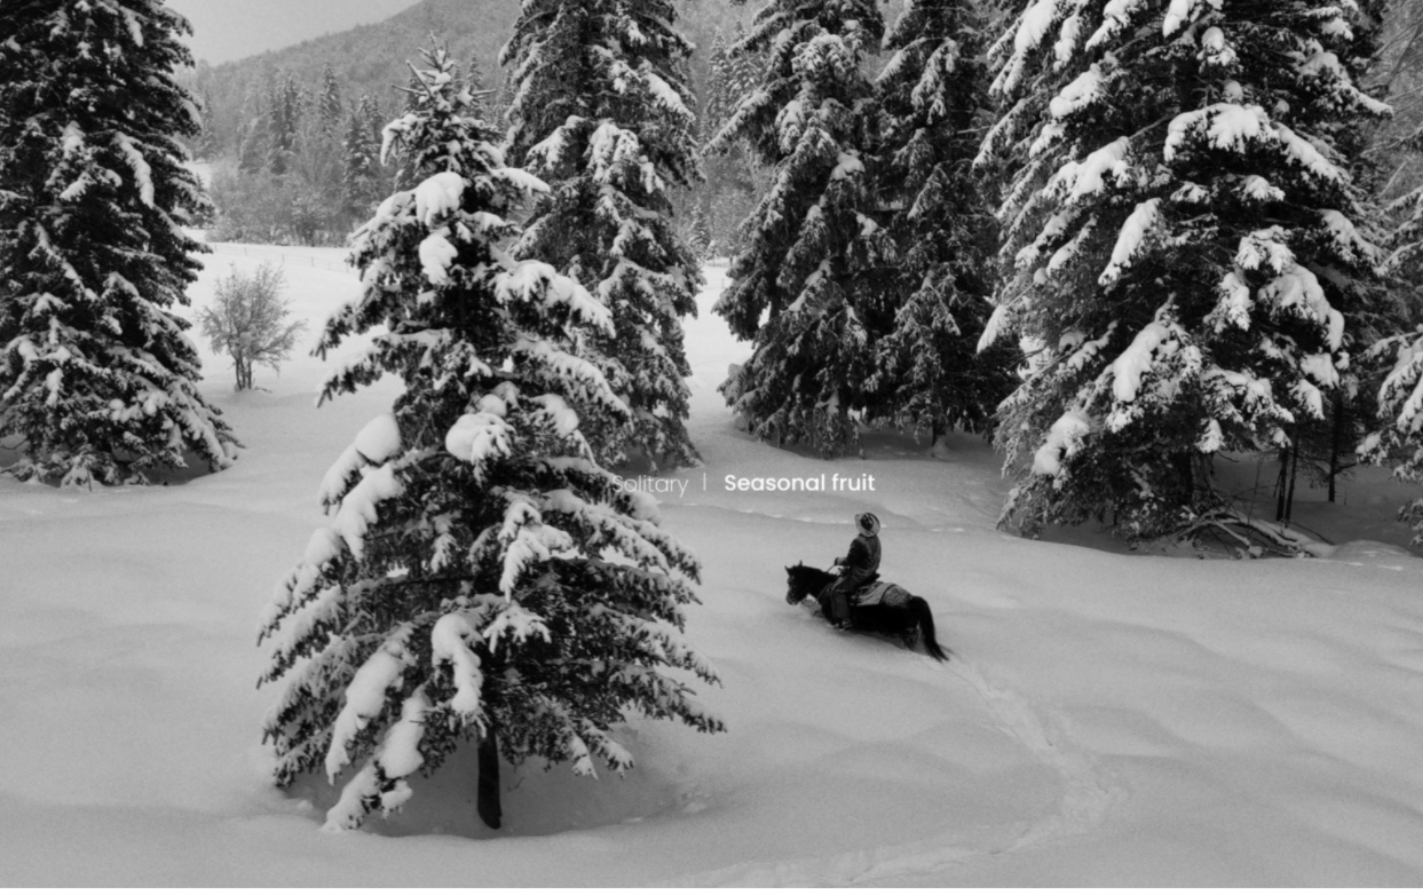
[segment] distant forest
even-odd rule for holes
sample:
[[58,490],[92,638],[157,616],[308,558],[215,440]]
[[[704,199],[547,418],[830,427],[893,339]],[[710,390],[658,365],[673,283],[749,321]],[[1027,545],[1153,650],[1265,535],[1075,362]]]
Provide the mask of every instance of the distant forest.
[[[338,245],[393,188],[398,169],[379,164],[380,129],[403,111],[411,64],[433,40],[446,47],[487,91],[490,120],[498,122],[508,97],[497,59],[519,13],[517,0],[425,0],[389,19],[218,66],[201,61],[182,78],[204,107],[205,130],[189,149],[212,167],[211,190],[217,212],[211,223],[213,240]],[[706,135],[722,123],[736,96],[760,73],[724,59],[724,49],[751,20],[760,4],[717,0],[683,0],[677,25],[699,48],[691,63]],[[735,243],[737,226],[748,214],[757,189],[758,170],[740,151],[707,160],[707,182],[692,193],[679,196],[679,222],[698,247],[724,253]]]

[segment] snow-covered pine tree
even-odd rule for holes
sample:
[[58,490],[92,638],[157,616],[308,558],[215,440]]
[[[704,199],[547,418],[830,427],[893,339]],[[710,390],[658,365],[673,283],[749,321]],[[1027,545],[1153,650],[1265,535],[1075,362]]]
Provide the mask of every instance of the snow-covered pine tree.
[[[1401,330],[1380,338],[1371,349],[1366,364],[1377,368],[1382,378],[1377,387],[1376,431],[1367,437],[1358,449],[1361,457],[1377,464],[1393,463],[1395,476],[1402,481],[1423,482],[1423,302],[1416,297],[1418,276],[1423,269],[1423,184],[1394,201],[1391,208],[1397,216],[1397,225],[1391,236],[1392,252],[1385,264],[1397,287],[1412,292],[1411,312]],[[1423,545],[1423,496],[1401,509],[1400,518],[1413,524],[1415,545]],[[1423,147],[1423,127],[1407,140],[1415,151]],[[1423,36],[1423,24],[1417,32]]]
[[244,102],[242,118],[244,122],[239,125],[238,140],[238,170],[245,175],[257,175],[264,170],[266,162],[266,148],[268,140],[265,100],[261,95],[252,95]]
[[[1423,181],[1411,188],[1404,187],[1404,193],[1389,201],[1389,210],[1394,218],[1394,226],[1390,239],[1392,251],[1386,263],[1388,270],[1405,276],[1407,280],[1416,281],[1416,274],[1423,270]],[[1392,149],[1418,156],[1423,155],[1423,123],[1410,132],[1398,139]],[[1419,41],[1423,44],[1423,13],[1419,13]]]
[[328,238],[342,227],[340,199],[343,185],[344,149],[341,129],[343,106],[340,85],[331,66],[327,63],[315,91],[309,94],[297,93],[310,112],[301,115],[294,141],[294,151],[288,158],[288,177],[285,190],[290,212],[290,227],[303,243],[313,244],[324,238]]
[[[706,215],[710,248],[716,256],[729,257],[739,249],[743,240],[740,227],[760,200],[761,194],[769,185],[770,177],[750,154],[742,140],[736,139],[719,147],[716,151],[704,151],[702,156],[705,184],[701,190]],[[745,52],[733,57],[728,48],[745,37],[745,26],[738,22],[735,28],[733,41],[722,43],[720,65],[712,65],[707,86],[708,98],[699,122],[703,143],[707,142],[722,129],[741,97],[758,87],[765,64],[765,51]]]
[[[1375,344],[1369,357],[1386,362],[1384,378],[1378,389],[1377,431],[1369,435],[1358,448],[1360,457],[1378,464],[1392,463],[1395,477],[1404,482],[1423,483],[1423,324],[1419,324],[1416,329],[1385,338]],[[1419,497],[1400,509],[1399,519],[1412,523],[1414,545],[1423,545],[1423,497]]]
[[491,92],[480,60],[476,54],[469,59],[465,80],[471,94],[471,108],[481,119],[492,121],[498,120],[499,116],[491,112]]
[[[1375,354],[1371,345],[1405,327],[1408,311],[1396,286],[1388,279],[1382,287],[1366,287],[1347,307],[1346,342],[1353,359],[1338,365],[1339,382],[1324,395],[1322,416],[1296,415],[1288,443],[1279,449],[1279,470],[1276,483],[1276,520],[1290,521],[1300,473],[1310,487],[1325,488],[1329,502],[1335,502],[1339,483],[1357,463],[1356,450],[1372,427],[1378,406],[1379,367],[1376,361],[1357,358]],[[1357,0],[1351,39],[1333,49],[1356,86],[1376,97],[1388,95],[1387,81],[1380,83],[1379,70],[1389,68],[1382,46],[1390,29],[1384,26],[1384,13],[1390,0]],[[1378,212],[1381,191],[1393,177],[1388,152],[1379,149],[1397,123],[1392,118],[1338,131],[1334,145],[1340,165],[1348,167],[1357,186],[1372,197],[1362,208]],[[1381,244],[1386,238],[1388,226],[1386,219],[1355,219],[1357,226]]]
[[695,296],[702,283],[699,259],[683,240],[674,221],[671,189],[698,181],[695,104],[686,67],[693,46],[675,29],[676,11],[671,0],[525,0],[512,37],[501,53],[514,96],[509,111],[510,162],[530,169],[550,184],[550,191],[536,201],[515,252],[518,257],[544,261],[583,284],[613,313],[615,335],[592,338],[585,349],[607,372],[615,391],[633,407],[632,422],[587,431],[604,460],[617,465],[633,449],[660,465],[672,467],[696,463],[698,457],[685,429],[689,394],[681,318],[696,314]]
[[893,53],[877,81],[885,122],[879,190],[896,208],[890,230],[898,246],[900,299],[893,328],[878,343],[877,367],[869,382],[870,398],[867,415],[937,437],[956,425],[974,431],[985,431],[999,403],[1011,392],[1016,351],[1002,344],[977,355],[978,342],[991,309],[997,228],[987,188],[973,168],[989,103],[984,55],[989,6],[977,0],[910,0],[885,39],[885,48]]
[[58,479],[62,484],[145,483],[151,470],[184,467],[190,450],[216,470],[230,465],[236,443],[227,425],[199,393],[200,367],[196,349],[184,332],[190,325],[170,310],[189,303],[185,291],[202,265],[188,255],[201,249],[180,227],[207,204],[178,137],[193,137],[202,127],[193,98],[176,84],[171,73],[192,60],[179,35],[188,31],[187,22],[155,0],[92,0],[87,3],[18,2],[5,5],[6,38],[0,42],[0,242],[0,437],[25,455],[10,471],[20,478]]
[[505,167],[488,126],[467,114],[472,98],[444,50],[434,50],[419,78],[425,95],[385,131],[425,177],[411,190],[392,194],[354,238],[354,261],[362,269],[363,294],[331,316],[320,347],[324,352],[355,333],[385,325],[366,353],[328,380],[322,398],[354,390],[390,371],[407,385],[391,411],[370,422],[327,474],[320,493],[335,520],[312,537],[303,561],[280,587],[263,620],[262,638],[275,640],[265,683],[290,678],[264,729],[277,754],[279,783],[320,767],[333,779],[358,762],[326,824],[333,829],[351,828],[374,809],[393,810],[409,797],[408,775],[432,772],[461,744],[478,742],[480,815],[498,826],[498,758],[572,761],[574,772],[593,775],[597,757],[619,772],[633,763],[612,732],[629,710],[714,731],[723,728],[682,681],[659,670],[673,666],[715,683],[713,669],[679,635],[699,568],[694,556],[658,527],[651,499],[621,490],[617,478],[598,466],[579,427],[586,417],[629,413],[596,367],[572,353],[586,329],[612,330],[611,313],[581,287],[542,262],[512,260],[501,245],[518,234],[513,215],[525,189],[547,188],[524,171]]
[[727,52],[727,79],[724,99],[727,103],[726,113],[730,113],[741,98],[756,90],[762,83],[769,57],[768,47],[746,48],[735,52],[731,51],[730,46],[743,46],[746,42],[747,33],[744,23],[737,21]]
[[267,167],[274,175],[283,175],[289,171],[298,148],[298,135],[307,100],[294,76],[289,74],[272,82],[269,92],[267,130]]
[[730,59],[723,33],[719,27],[715,32],[708,60],[708,70],[701,119],[703,130],[707,132],[715,132],[720,129],[735,103],[735,96],[732,91]]
[[1370,213],[1348,171],[1348,140],[1361,123],[1388,111],[1355,87],[1357,7],[1318,0],[1273,4],[1223,4],[1190,0],[1033,0],[997,43],[995,88],[1007,111],[984,140],[984,158],[1004,157],[1016,172],[1001,209],[1005,260],[1013,266],[983,340],[1014,334],[1030,349],[1030,372],[1002,410],[998,439],[1010,466],[1028,458],[1003,515],[1030,533],[1043,523],[1110,517],[1127,537],[1137,539],[1210,528],[1271,544],[1292,543],[1225,507],[1213,481],[1212,456],[1218,452],[1263,450],[1287,446],[1298,419],[1318,416],[1351,350],[1346,319],[1372,296],[1379,253],[1366,231]]
[[209,89],[204,88],[199,97],[199,109],[204,122],[200,133],[193,142],[192,156],[199,160],[209,160],[214,159],[226,142],[210,115],[213,108],[213,98]]
[[341,123],[344,107],[341,94],[341,86],[329,62],[323,68],[321,87],[317,99],[317,115],[322,133],[333,140]]
[[735,335],[755,342],[753,357],[721,389],[755,435],[785,442],[807,441],[827,456],[858,440],[852,410],[863,409],[866,383],[875,369],[876,336],[894,321],[885,283],[892,274],[893,243],[881,225],[870,171],[879,123],[873,88],[862,67],[883,36],[883,18],[873,0],[773,0],[760,11],[745,38],[731,47],[732,58],[764,50],[770,52],[760,84],[742,96],[730,119],[708,146],[711,151],[724,150],[741,139],[762,165],[773,170],[771,186],[743,225],[744,243],[731,261],[729,284],[713,311],[725,317]]
[[371,120],[374,114],[373,102],[364,94],[360,100],[352,104],[345,128],[343,143],[343,157],[342,186],[344,210],[353,219],[364,219],[379,201],[382,182],[379,155],[379,145],[372,130]]

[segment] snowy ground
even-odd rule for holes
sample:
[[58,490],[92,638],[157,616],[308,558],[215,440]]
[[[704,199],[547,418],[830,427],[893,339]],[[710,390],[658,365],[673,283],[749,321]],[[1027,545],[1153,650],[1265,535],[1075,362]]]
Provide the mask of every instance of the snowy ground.
[[[625,731],[640,767],[625,780],[588,781],[531,767],[505,773],[506,829],[496,835],[475,824],[473,763],[457,760],[420,787],[405,812],[362,833],[332,836],[317,829],[335,791],[314,780],[288,795],[270,788],[257,728],[276,691],[253,687],[266,658],[254,645],[258,611],[323,519],[314,492],[327,466],[397,391],[392,383],[315,409],[313,394],[327,370],[315,358],[296,358],[278,375],[258,370],[259,393],[233,394],[227,361],[205,353],[208,392],[248,446],[234,469],[169,487],[82,492],[0,481],[0,884],[628,885],[633,884],[1399,884],[1423,883],[1423,564],[1402,546],[1407,533],[1390,518],[1408,492],[1362,475],[1339,505],[1310,503],[1299,516],[1341,545],[1329,560],[1236,562],[1120,555],[1092,529],[1060,534],[1075,544],[1020,541],[992,528],[1006,485],[982,442],[963,437],[936,461],[899,437],[870,436],[865,458],[826,462],[752,442],[734,428],[714,388],[745,351],[708,312],[720,280],[715,268],[700,319],[689,327],[695,437],[707,466],[678,474],[688,489],[663,497],[665,524],[702,556],[704,606],[692,611],[688,635],[718,666],[724,685],[703,693],[730,729],[710,737],[667,723],[636,723]],[[867,507],[884,519],[885,575],[929,600],[954,659],[944,666],[880,639],[835,634],[806,610],[785,605],[783,564],[828,562],[848,545],[850,516]],[[339,252],[281,248],[296,309],[316,325],[356,285]],[[873,474],[874,492],[778,494],[724,491],[724,477],[808,477]],[[191,295],[201,305],[230,263],[249,270],[263,251],[222,246]]]

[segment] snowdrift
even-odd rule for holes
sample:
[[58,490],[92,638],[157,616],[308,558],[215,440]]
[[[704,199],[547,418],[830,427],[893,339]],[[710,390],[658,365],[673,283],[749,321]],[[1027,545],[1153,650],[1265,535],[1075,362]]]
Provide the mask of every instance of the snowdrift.
[[[253,690],[266,656],[254,646],[259,611],[323,519],[315,495],[327,467],[397,392],[392,382],[316,409],[314,393],[331,366],[306,356],[256,378],[265,391],[234,394],[226,361],[204,350],[207,396],[223,410],[247,448],[231,471],[173,479],[171,486],[86,493],[0,481],[0,882],[7,884],[391,884],[456,885],[811,884],[1418,884],[1423,877],[1423,572],[1391,514],[1411,493],[1360,473],[1343,504],[1303,503],[1296,516],[1339,544],[1329,559],[1245,562],[1124,555],[1096,528],[1058,531],[1051,542],[1024,541],[993,529],[1007,484],[982,441],[955,437],[933,458],[907,438],[870,434],[864,458],[827,462],[755,442],[737,430],[714,388],[747,352],[709,311],[722,281],[713,267],[700,318],[689,326],[694,439],[707,463],[660,487],[664,524],[700,555],[705,575],[687,637],[715,662],[724,683],[702,697],[729,724],[726,735],[704,736],[672,724],[634,721],[621,734],[639,762],[627,779],[586,780],[532,763],[504,775],[505,830],[489,832],[475,818],[472,754],[419,782],[405,811],[355,834],[329,835],[318,828],[337,791],[315,776],[285,794],[270,787],[258,727],[277,690]],[[953,660],[944,666],[883,639],[833,633],[807,610],[784,604],[784,565],[827,564],[849,545],[852,514],[869,508],[884,520],[884,575],[929,601]],[[248,271],[266,254],[281,254],[297,315],[319,322],[358,286],[336,251],[217,247],[192,295],[199,306],[231,262]],[[860,490],[727,490],[726,477],[807,478],[833,472],[874,481]]]

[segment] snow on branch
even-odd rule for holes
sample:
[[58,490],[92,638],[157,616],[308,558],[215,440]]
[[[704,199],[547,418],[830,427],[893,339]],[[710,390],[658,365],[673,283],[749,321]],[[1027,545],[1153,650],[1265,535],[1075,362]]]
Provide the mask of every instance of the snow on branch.
[[1193,539],[1208,533],[1218,533],[1229,541],[1239,545],[1244,555],[1254,558],[1270,555],[1294,557],[1328,554],[1332,547],[1278,523],[1255,517],[1232,507],[1219,507],[1194,516],[1172,535],[1178,539]]
[[544,340],[534,340],[521,336],[512,346],[512,352],[533,359],[537,368],[544,376],[543,382],[550,384],[551,388],[571,389],[587,401],[599,403],[618,414],[625,416],[630,413],[629,406],[614,393],[602,371],[592,362],[558,348]]
[[499,644],[506,636],[511,638],[514,643],[521,643],[535,636],[546,642],[551,640],[550,631],[542,617],[526,609],[516,601],[506,600],[495,617],[485,629],[482,635],[489,647],[491,654],[496,652]]
[[387,732],[380,746],[355,777],[344,786],[339,801],[329,811],[322,829],[328,833],[355,829],[369,812],[379,807],[387,815],[400,808],[414,794],[405,778],[417,771],[425,760],[417,748],[424,736],[426,715],[431,704],[421,688],[404,701],[400,718]]
[[1085,49],[1092,50],[1110,40],[1127,27],[1130,22],[1130,18],[1142,5],[1142,0],[1108,0],[1103,10],[1103,23],[1085,44]]
[[354,442],[354,448],[369,462],[375,464],[383,463],[398,454],[402,447],[401,434],[394,412],[385,412],[376,416],[365,425],[357,435]]
[[460,208],[466,183],[465,179],[459,174],[451,171],[445,171],[433,175],[422,181],[413,191],[416,218],[429,227],[433,227],[440,221]]
[[1052,117],[1060,120],[1100,100],[1103,96],[1103,89],[1115,76],[1104,74],[1101,63],[1093,63],[1090,67],[1063,88],[1049,103],[1049,111]]
[[[1380,415],[1388,418],[1393,429],[1405,436],[1423,434],[1423,329],[1387,338],[1374,345],[1370,351],[1371,356],[1385,356],[1390,349],[1394,351],[1394,365],[1385,378],[1379,389]],[[1377,445],[1377,435],[1368,445]],[[1360,451],[1372,449],[1361,446]]]
[[456,691],[448,706],[466,725],[478,721],[482,715],[482,688],[484,680],[480,657],[471,647],[480,637],[478,626],[468,613],[454,612],[441,617],[432,628],[431,635],[433,667],[449,666]]
[[1242,151],[1247,141],[1269,139],[1275,135],[1268,114],[1259,105],[1244,105],[1222,102],[1179,114],[1169,124],[1163,155],[1167,162],[1173,161],[1190,135],[1203,132],[1212,147]]
[[331,743],[325,761],[325,772],[332,782],[350,762],[350,754],[365,727],[385,710],[389,691],[399,684],[406,669],[414,665],[415,660],[409,649],[410,637],[414,630],[413,624],[405,623],[398,626],[355,673],[346,689],[345,703],[335,721]]
[[500,167],[489,173],[493,178],[505,181],[524,192],[540,194],[549,192],[549,186],[537,176],[522,169],[513,167]]
[[400,496],[404,491],[404,485],[395,473],[395,464],[387,463],[379,467],[365,470],[362,480],[341,499],[341,503],[332,527],[339,533],[354,557],[360,560],[364,551],[365,535],[369,527],[378,521],[377,505],[384,500]]
[[1222,0],[1172,0],[1163,19],[1162,28],[1162,36],[1169,38],[1187,24],[1192,18],[1197,9],[1206,3],[1218,10],[1221,6]]
[[1129,266],[1157,221],[1159,214],[1160,198],[1152,198],[1138,204],[1125,221],[1118,235],[1108,266],[1099,276],[1098,283],[1106,287],[1116,282],[1125,268]]
[[1039,46],[1058,17],[1061,0],[1035,0],[1020,16],[1016,28],[1012,30],[1013,50],[992,85],[992,90],[997,93],[1011,93],[1016,91],[1028,58]]
[[461,415],[447,433],[445,439],[446,450],[454,457],[473,464],[476,479],[483,479],[488,461],[511,455],[515,434],[514,429],[504,418],[502,414],[485,409],[476,412]]
[[1091,423],[1087,416],[1079,411],[1069,411],[1061,416],[1053,425],[1043,443],[1035,452],[1032,470],[1037,475],[1057,476],[1061,474],[1063,461],[1072,458],[1082,447],[1084,441],[1091,431]]
[[1331,351],[1337,351],[1342,346],[1345,323],[1343,314],[1332,307],[1314,273],[1301,265],[1292,264],[1281,271],[1279,275],[1258,291],[1259,298],[1281,309],[1290,309],[1307,318],[1317,321],[1326,329],[1328,343]]
[[581,284],[560,273],[552,266],[542,261],[528,260],[518,263],[513,270],[500,273],[495,280],[496,295],[502,302],[517,301],[549,305],[566,304],[583,322],[594,326],[611,337],[615,335],[610,310],[595,300]]
[[141,153],[128,136],[121,132],[113,134],[115,143],[124,157],[126,162],[134,174],[139,189],[142,202],[147,206],[153,207],[155,194],[151,167]]
[[1049,181],[1044,191],[1062,194],[1064,203],[1070,204],[1082,198],[1098,193],[1103,189],[1105,177],[1109,174],[1120,176],[1129,168],[1126,158],[1130,148],[1130,140],[1125,135],[1090,153],[1081,161],[1067,162]]
[[418,246],[418,255],[424,275],[431,285],[437,286],[450,282],[449,269],[458,256],[458,250],[448,239],[449,229],[445,228],[429,234]]
[[1142,378],[1154,365],[1156,353],[1169,351],[1176,343],[1181,329],[1159,318],[1139,331],[1130,346],[1115,359],[1111,366],[1113,381],[1113,395],[1119,402],[1134,402],[1141,388]]
[[509,494],[507,498],[504,521],[495,538],[504,548],[502,573],[499,584],[500,591],[512,600],[513,593],[521,578],[534,566],[554,558],[558,555],[574,548],[574,540],[565,532],[545,524],[536,502],[525,494]]

